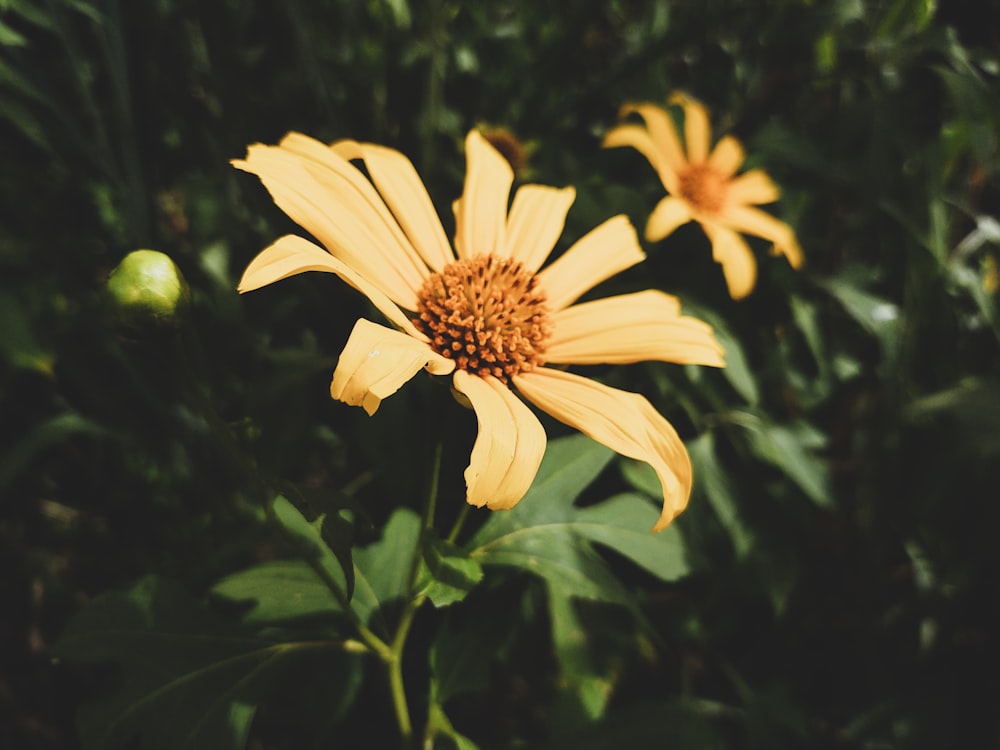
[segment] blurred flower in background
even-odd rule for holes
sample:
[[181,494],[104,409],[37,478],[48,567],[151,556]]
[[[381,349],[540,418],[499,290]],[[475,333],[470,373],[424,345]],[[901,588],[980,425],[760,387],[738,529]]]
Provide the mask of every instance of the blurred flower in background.
[[755,257],[740,232],[761,237],[773,243],[772,253],[784,255],[795,269],[803,263],[802,252],[791,226],[754,207],[778,200],[780,191],[763,170],[756,169],[735,175],[745,159],[743,147],[735,137],[725,136],[711,149],[711,130],[705,106],[683,93],[674,93],[669,103],[680,105],[684,112],[684,148],[670,114],[664,108],[650,103],[633,103],[622,106],[620,117],[639,115],[644,124],[625,122],[612,128],[604,137],[603,147],[631,146],[644,155],[655,169],[668,195],[657,204],[646,223],[645,236],[648,241],[660,241],[681,225],[693,220],[700,224],[711,241],[714,259],[721,264],[730,295],[736,300],[747,296],[755,286],[757,269]]

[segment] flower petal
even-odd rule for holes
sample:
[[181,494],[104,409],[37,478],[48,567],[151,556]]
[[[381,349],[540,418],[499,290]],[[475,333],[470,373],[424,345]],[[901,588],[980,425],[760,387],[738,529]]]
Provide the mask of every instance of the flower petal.
[[727,202],[732,205],[745,204],[753,205],[770,203],[776,201],[780,196],[780,191],[763,170],[751,170],[736,178],[729,184],[726,196]]
[[714,168],[721,175],[728,178],[735,174],[745,159],[745,152],[739,141],[732,136],[726,135],[716,145],[708,158],[708,164]]
[[258,144],[249,147],[246,159],[231,162],[237,168],[257,175],[273,197],[276,204],[291,218],[312,234],[331,252],[374,283],[395,302],[406,309],[415,310],[418,290],[428,274],[426,267],[409,243],[373,187],[356,168],[319,142],[300,134],[289,134],[278,147]]
[[516,191],[507,221],[505,245],[501,254],[518,260],[531,272],[537,271],[548,257],[563,231],[566,216],[575,198],[575,189],[571,187],[561,189],[538,185],[524,185]]
[[645,126],[633,123],[625,123],[612,128],[605,135],[602,142],[602,147],[609,148],[628,146],[634,148],[646,157],[660,178],[667,192],[675,195],[679,190],[678,174],[687,163],[676,129],[670,116],[663,108],[648,103],[626,104],[621,110],[620,116],[625,117],[631,114],[639,114],[645,122]]
[[607,220],[580,239],[555,261],[538,274],[540,284],[546,292],[549,309],[555,311],[565,308],[585,292],[611,276],[638,263],[645,258],[634,228],[626,216],[620,215]]
[[240,293],[251,291],[293,275],[309,271],[323,271],[335,274],[366,296],[386,318],[404,332],[422,341],[428,340],[412,323],[402,310],[384,293],[342,261],[308,240],[295,235],[285,235],[260,252],[250,263],[245,270],[237,288]]
[[478,433],[465,474],[468,503],[477,507],[485,506],[494,510],[511,508],[517,504],[531,486],[545,451],[546,435],[540,422],[527,406],[504,384],[496,378],[471,375],[462,369],[454,373],[454,387],[469,399],[477,415]]
[[681,315],[679,299],[660,291],[649,290],[641,292],[616,296],[578,304],[555,313],[552,317],[553,331],[545,353],[546,362],[566,364],[624,364],[652,360],[684,364],[695,364],[724,367],[723,347],[716,341],[711,326],[697,319]]
[[454,370],[455,362],[437,354],[427,344],[398,331],[360,318],[355,325],[338,362],[331,385],[331,396],[350,405],[363,407],[369,415],[374,414],[383,399],[394,393],[423,367],[436,376],[448,374]]
[[689,204],[683,199],[671,196],[661,199],[648,218],[644,233],[647,241],[654,242],[665,238],[681,225],[686,223],[693,218],[692,210]]
[[453,205],[456,220],[455,247],[459,258],[469,258],[484,254],[491,254],[504,247],[504,234],[510,189],[513,182],[513,171],[508,161],[476,130],[470,130],[465,141],[467,166],[463,194]]
[[708,157],[711,135],[711,130],[707,110],[701,103],[682,92],[676,92],[670,98],[670,104],[678,104],[684,109],[684,121],[685,137],[688,161],[692,163],[704,163]]
[[435,271],[440,272],[445,266],[454,261],[455,257],[436,210],[424,185],[411,161],[399,151],[378,145],[345,140],[332,144],[331,149],[346,160],[356,159],[363,160],[374,185],[423,261]]
[[752,290],[756,282],[757,270],[756,260],[751,250],[743,238],[736,232],[724,226],[702,221],[703,228],[711,241],[714,260],[721,264],[731,298],[738,300],[746,297]]
[[637,394],[612,388],[580,376],[547,368],[541,368],[515,376],[514,383],[522,395],[541,409],[622,455],[649,463],[659,477],[663,494],[662,514],[652,530],[661,531],[686,507],[692,485],[692,467],[686,448],[669,422],[661,416],[645,398]]
[[793,268],[799,268],[803,262],[803,255],[793,229],[787,224],[765,212],[749,206],[727,206],[720,218],[730,228],[764,238],[773,243],[772,254],[784,254]]

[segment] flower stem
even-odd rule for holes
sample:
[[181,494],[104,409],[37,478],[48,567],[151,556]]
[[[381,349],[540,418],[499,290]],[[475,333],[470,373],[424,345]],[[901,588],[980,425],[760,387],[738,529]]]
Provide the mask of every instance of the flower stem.
[[433,527],[439,483],[443,449],[443,444],[439,440],[435,446],[430,483],[423,510],[421,531],[411,564],[409,583],[410,599],[404,608],[389,648],[388,658],[385,659],[393,702],[402,741],[404,747],[411,747],[413,740],[413,730],[406,697],[402,669],[403,653],[407,637],[416,614],[426,598],[424,594],[417,592],[423,548],[427,530]]

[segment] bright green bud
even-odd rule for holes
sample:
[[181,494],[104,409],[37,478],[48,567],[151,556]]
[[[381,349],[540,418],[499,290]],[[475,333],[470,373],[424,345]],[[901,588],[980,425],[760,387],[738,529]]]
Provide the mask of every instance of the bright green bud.
[[111,273],[107,283],[107,287],[116,322],[133,331],[139,331],[177,326],[190,303],[190,290],[180,271],[171,258],[162,252],[146,249],[141,249],[130,252]]

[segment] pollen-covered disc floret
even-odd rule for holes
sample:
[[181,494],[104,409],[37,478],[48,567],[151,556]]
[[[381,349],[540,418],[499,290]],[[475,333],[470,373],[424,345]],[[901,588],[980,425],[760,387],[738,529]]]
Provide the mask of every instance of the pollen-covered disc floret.
[[679,189],[681,196],[698,210],[707,214],[716,214],[722,209],[725,199],[727,183],[726,178],[710,165],[701,163],[688,164],[678,175],[680,184]]
[[519,261],[489,254],[453,262],[426,280],[418,294],[418,317],[413,323],[429,338],[434,351],[454,360],[459,368],[482,376],[491,375],[507,383],[510,377],[544,363],[545,343],[551,331],[544,292],[538,288],[537,277],[525,269]]

